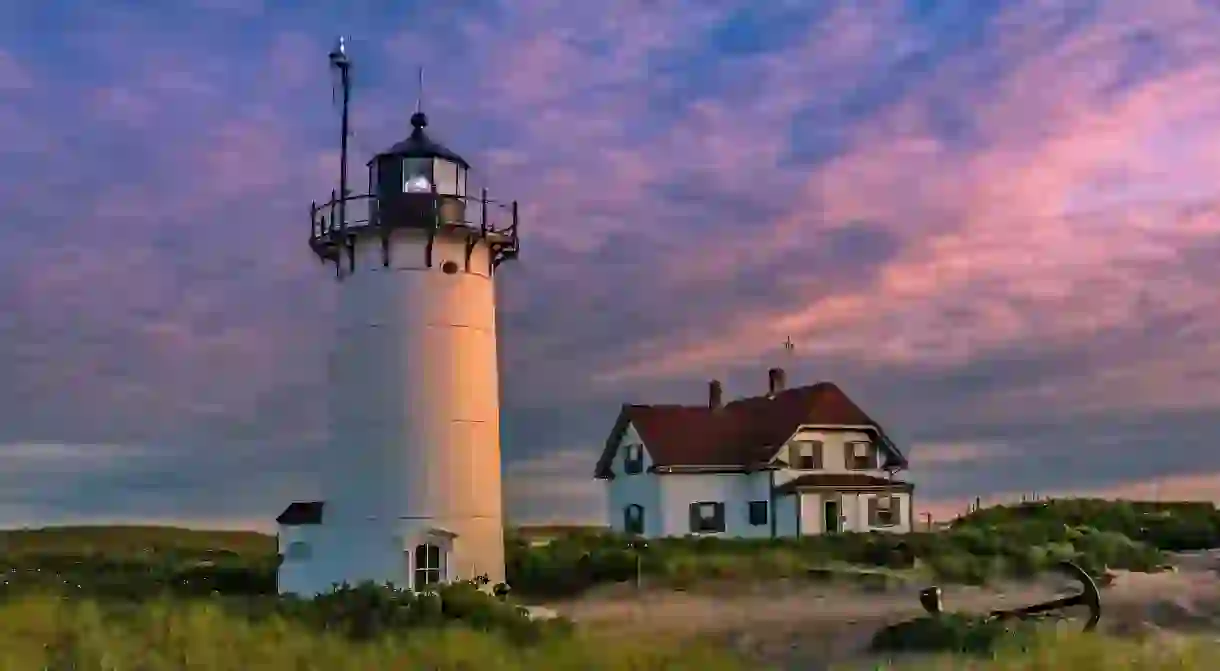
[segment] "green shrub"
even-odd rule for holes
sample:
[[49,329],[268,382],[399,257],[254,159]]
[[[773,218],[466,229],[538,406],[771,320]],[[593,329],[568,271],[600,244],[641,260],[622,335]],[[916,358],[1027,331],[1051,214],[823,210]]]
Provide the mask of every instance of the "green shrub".
[[1040,632],[1041,620],[1001,620],[985,618],[970,614],[946,613],[939,616],[925,616],[886,627],[876,633],[870,643],[870,649],[876,652],[949,652],[953,653],[990,654],[1002,646],[1027,644]]
[[566,630],[571,624],[564,620],[539,621],[531,620],[523,609],[510,602],[501,600],[479,589],[475,583],[467,581],[442,585],[431,591],[416,592],[368,583],[355,586],[342,585],[330,592],[311,599],[278,598],[274,614],[321,631],[338,634],[359,641],[366,641],[413,629],[445,627],[459,623],[465,627],[482,631],[495,631],[516,642],[535,642],[548,632]]

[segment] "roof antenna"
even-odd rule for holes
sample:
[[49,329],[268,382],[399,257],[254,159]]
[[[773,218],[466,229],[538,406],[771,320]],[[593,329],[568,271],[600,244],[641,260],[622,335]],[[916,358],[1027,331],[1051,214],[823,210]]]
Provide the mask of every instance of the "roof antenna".
[[416,131],[420,131],[427,126],[427,116],[422,112],[423,102],[423,67],[419,66],[417,73],[417,97],[415,111],[411,117],[410,122]]
[[417,73],[417,99],[415,113],[422,113],[423,87],[423,78],[424,70],[423,66],[419,66]]
[[793,361],[795,358],[795,345],[789,335],[783,344],[785,354],[784,359],[785,367],[791,370]]

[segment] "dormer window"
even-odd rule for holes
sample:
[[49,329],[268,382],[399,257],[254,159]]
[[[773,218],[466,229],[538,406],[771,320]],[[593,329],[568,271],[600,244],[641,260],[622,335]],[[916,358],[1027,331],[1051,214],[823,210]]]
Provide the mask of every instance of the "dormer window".
[[871,443],[865,441],[849,442],[847,446],[848,454],[848,463],[850,468],[854,470],[873,470],[877,469],[877,454]]
[[794,454],[793,467],[799,470],[819,470],[823,468],[822,462],[823,444],[821,441],[801,441],[793,444],[792,450]]
[[638,444],[629,444],[624,447],[624,472],[628,474],[640,474],[643,470],[643,452],[642,445]]

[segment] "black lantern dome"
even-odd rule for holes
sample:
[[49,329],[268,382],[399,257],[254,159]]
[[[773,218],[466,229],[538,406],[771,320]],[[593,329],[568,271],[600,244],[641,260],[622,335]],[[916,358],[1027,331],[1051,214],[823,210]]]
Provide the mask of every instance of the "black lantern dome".
[[443,226],[464,226],[468,224],[466,201],[469,163],[459,155],[430,138],[425,131],[427,116],[418,110],[411,117],[412,132],[409,137],[374,157],[368,164],[370,184],[377,203],[377,213],[383,224],[408,228],[435,228]]
[[409,120],[413,130],[409,137],[377,155],[370,164],[382,158],[440,158],[468,170],[470,166],[462,157],[444,146],[432,140],[424,131],[428,124],[427,116],[422,112],[415,112]]

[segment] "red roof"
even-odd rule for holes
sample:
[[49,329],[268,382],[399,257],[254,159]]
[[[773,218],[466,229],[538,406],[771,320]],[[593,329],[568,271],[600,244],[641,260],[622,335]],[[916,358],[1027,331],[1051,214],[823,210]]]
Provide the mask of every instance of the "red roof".
[[716,409],[706,406],[654,405],[624,405],[597,464],[596,477],[608,477],[615,452],[627,427],[633,425],[641,438],[654,466],[682,466],[747,468],[767,462],[801,425],[842,425],[867,427],[875,432],[893,464],[906,467],[906,460],[885,434],[880,425],[866,414],[834,383],[820,382],[814,385],[778,391],[774,396],[761,396],[738,399]]

